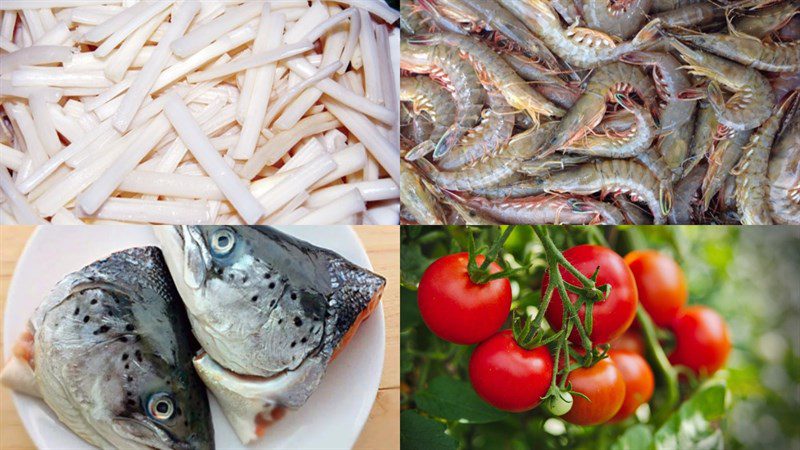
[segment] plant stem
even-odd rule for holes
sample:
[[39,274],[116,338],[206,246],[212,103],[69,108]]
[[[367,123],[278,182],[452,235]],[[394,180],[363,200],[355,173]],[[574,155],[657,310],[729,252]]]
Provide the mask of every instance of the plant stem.
[[647,350],[651,360],[655,362],[655,366],[657,370],[662,376],[665,382],[667,390],[666,402],[662,409],[666,414],[670,414],[679,401],[679,390],[677,373],[675,369],[670,363],[665,353],[656,336],[655,326],[647,313],[640,303],[637,309],[637,318],[644,336]]

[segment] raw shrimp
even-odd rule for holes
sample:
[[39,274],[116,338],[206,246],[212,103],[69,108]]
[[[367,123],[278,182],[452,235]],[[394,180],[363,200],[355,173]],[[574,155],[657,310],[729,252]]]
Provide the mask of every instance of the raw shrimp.
[[409,38],[409,42],[418,46],[441,45],[452,47],[466,55],[479,73],[502,93],[508,103],[515,108],[527,111],[535,122],[540,115],[561,117],[565,112],[553,104],[529,86],[504,60],[485,44],[469,36],[464,36],[452,33],[441,33],[435,35],[417,36]]
[[441,140],[436,145],[444,145],[441,151],[446,151],[446,145],[455,145],[464,133],[475,126],[479,122],[484,103],[485,93],[477,74],[471,65],[460,57],[458,50],[444,46],[412,46],[404,38],[401,42],[401,69],[417,73],[426,73],[444,82],[455,98],[456,117],[448,134],[450,141],[446,142]]
[[555,123],[551,122],[537,129],[533,129],[517,135],[512,139],[494,155],[477,161],[470,166],[463,167],[455,171],[440,171],[430,162],[424,159],[420,159],[415,162],[423,174],[443,189],[459,191],[469,191],[501,184],[513,178],[520,162],[533,157],[537,154],[549,135],[553,131]]
[[437,143],[455,120],[456,108],[451,95],[440,85],[428,77],[420,76],[413,77],[401,77],[400,100],[406,102],[410,102],[413,108],[413,113],[418,114],[422,111],[426,111],[432,121],[433,128],[427,138]]
[[515,117],[513,112],[501,94],[490,85],[487,90],[489,108],[485,109],[483,113],[483,119],[477,127],[469,131],[465,137],[445,155],[438,160],[435,151],[433,156],[439,167],[445,170],[454,170],[484,158],[493,156],[511,137],[514,127]]
[[684,173],[689,173],[704,157],[710,153],[713,147],[715,135],[719,124],[716,118],[715,112],[707,101],[704,100],[699,102],[697,117],[695,123],[694,132],[687,160],[684,169]]
[[573,26],[566,28],[562,27],[559,17],[546,0],[497,0],[510,11],[525,22],[529,29],[547,44],[550,49],[570,66],[581,68],[593,68],[616,60],[623,54],[640,49],[655,40],[658,30],[658,21],[651,22],[644,26],[632,40],[617,44],[612,37],[602,32],[588,28]]
[[590,80],[585,91],[560,122],[556,133],[550,142],[546,151],[550,152],[564,148],[583,136],[600,123],[606,111],[606,102],[614,100],[614,96],[618,93],[627,94],[634,92],[642,99],[651,99],[655,97],[656,92],[652,81],[636,67],[619,62],[615,62],[601,67],[596,70]]
[[611,158],[626,158],[631,157],[650,147],[656,136],[656,126],[649,111],[635,103],[628,97],[618,93],[614,99],[627,111],[633,114],[635,120],[630,129],[620,132],[611,132],[604,134],[589,134],[583,138],[574,141],[569,145],[562,148],[563,152]]
[[694,203],[697,192],[700,190],[708,165],[706,161],[702,161],[686,173],[686,175],[675,185],[673,195],[674,197],[673,206],[669,213],[668,218],[670,224],[687,224],[691,223],[693,211],[692,204]]
[[408,214],[412,215],[415,221],[422,224],[444,224],[444,214],[436,200],[428,190],[422,185],[422,181],[417,174],[415,169],[408,163],[401,161],[402,168],[401,175],[401,203]]
[[715,54],[755,69],[772,72],[795,72],[800,70],[800,42],[796,41],[784,42],[764,42],[752,36],[737,32],[736,34],[721,34],[717,33],[709,34],[696,34],[686,33],[679,35],[680,39]]
[[764,8],[758,9],[751,14],[738,17],[733,23],[736,30],[742,33],[761,39],[786,25],[800,10],[800,5],[796,2],[792,1],[788,1]]
[[588,197],[547,194],[513,199],[495,200],[463,194],[449,193],[455,202],[459,202],[482,215],[505,224],[605,224],[614,225],[624,223],[624,218],[620,211],[611,205]]
[[592,157],[585,155],[567,155],[555,154],[541,158],[529,160],[521,162],[517,168],[518,172],[526,175],[530,177],[545,177],[554,172],[560,171],[570,167],[590,161]]
[[646,210],[636,203],[629,200],[623,195],[614,196],[614,204],[622,214],[625,220],[625,222],[634,225],[650,225],[654,222],[652,218],[646,211]]
[[404,33],[411,34],[416,34],[425,32],[429,30],[431,19],[429,15],[425,10],[414,3],[409,1],[403,1],[400,6],[401,16],[400,23],[401,29]]
[[521,49],[528,54],[535,56],[551,69],[559,68],[556,58],[544,44],[536,36],[532,34],[522,22],[494,0],[481,0],[476,2],[467,0],[419,0],[421,6],[429,10],[435,9],[445,16],[455,21],[466,25],[470,28],[479,30],[484,29],[495,30],[512,41]]
[[653,0],[626,0],[622,1],[600,0],[582,0],[583,17],[590,28],[598,30],[620,38],[624,40],[633,36],[645,22]]
[[695,102],[690,100],[683,100],[679,98],[679,93],[692,87],[692,84],[685,72],[681,70],[681,63],[668,53],[656,52],[634,52],[622,56],[621,61],[628,63],[652,68],[652,76],[657,94],[661,100],[661,112],[659,116],[659,127],[662,133],[674,130],[691,120],[695,106]]
[[653,16],[661,21],[662,25],[666,27],[697,27],[710,24],[724,19],[727,9],[724,7],[713,2],[702,2],[658,13]]
[[545,97],[556,105],[562,108],[567,109],[571,108],[580,96],[581,90],[572,84],[563,80],[553,72],[545,68],[532,59],[518,53],[506,51],[501,53],[502,58],[525,80],[532,82],[531,86]]
[[796,105],[791,114],[787,116],[786,124],[772,150],[768,167],[769,191],[769,201],[772,217],[776,223],[785,224],[800,225],[800,116]]
[[401,135],[409,142],[415,146],[427,140],[434,128],[434,122],[427,111],[420,111],[419,114],[414,114],[411,109],[402,104],[400,105],[400,115]]
[[[767,79],[757,71],[708,53],[692,49],[677,40],[672,40],[672,44],[689,64],[690,73],[712,79],[708,86],[708,99],[714,109],[720,123],[734,130],[740,131],[752,129],[758,127],[771,113],[774,97],[771,87]],[[723,85],[735,93],[726,101],[719,84]]]
[[742,155],[742,150],[748,141],[753,132],[752,130],[735,131],[732,137],[718,141],[708,156],[709,168],[704,179],[702,187],[703,191],[703,197],[702,197],[704,209],[708,209],[713,196],[717,194],[722,186],[726,177],[730,175],[730,172],[740,159]]
[[767,168],[770,151],[781,122],[789,106],[793,102],[796,95],[794,94],[785,100],[751,137],[749,142],[743,150],[743,156],[732,172],[735,176],[735,197],[742,223],[746,225],[768,225],[773,223],[769,212]]
[[[634,160],[625,160],[613,159],[598,161],[582,165],[570,170],[559,172],[539,181],[540,188],[547,192],[558,192],[585,195],[590,195],[600,191],[602,196],[608,193],[628,193],[636,201],[642,200],[649,208],[656,224],[665,224],[665,215],[672,205],[660,203],[658,194],[660,187],[659,181],[653,173],[644,166]],[[671,199],[671,193],[664,198]]]

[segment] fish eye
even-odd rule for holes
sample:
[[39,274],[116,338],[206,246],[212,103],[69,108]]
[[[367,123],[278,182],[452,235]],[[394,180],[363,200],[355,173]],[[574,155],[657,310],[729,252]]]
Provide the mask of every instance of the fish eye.
[[168,394],[161,393],[151,396],[148,402],[148,414],[153,418],[161,421],[170,419],[174,414],[175,410],[172,398]]
[[235,237],[232,231],[225,229],[222,229],[215,231],[211,237],[211,247],[212,253],[216,256],[224,256],[231,252],[235,243]]

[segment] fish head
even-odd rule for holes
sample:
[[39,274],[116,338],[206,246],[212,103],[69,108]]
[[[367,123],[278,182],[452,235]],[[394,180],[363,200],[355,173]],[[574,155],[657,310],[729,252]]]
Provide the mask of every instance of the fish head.
[[270,375],[297,368],[310,354],[319,350],[325,334],[325,319],[329,316],[328,303],[331,288],[325,255],[299,249],[287,243],[285,234],[273,235],[269,232],[251,227],[197,226],[159,227],[157,231],[171,274],[188,310],[194,333],[204,349],[221,363],[242,374]]
[[101,448],[140,448],[213,449],[213,429],[207,397],[202,382],[193,369],[192,358],[196,346],[189,331],[189,322],[180,299],[172,283],[160,250],[154,246],[120,251],[67,276],[60,281],[33,316],[35,375],[43,398],[65,424],[90,442]]

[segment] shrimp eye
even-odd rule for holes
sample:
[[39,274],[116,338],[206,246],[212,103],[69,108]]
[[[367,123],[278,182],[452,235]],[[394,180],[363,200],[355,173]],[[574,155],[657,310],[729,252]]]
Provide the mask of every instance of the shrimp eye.
[[211,238],[211,247],[212,253],[216,256],[225,256],[231,252],[235,243],[235,237],[232,231],[225,229],[221,229],[214,232]]
[[148,414],[154,419],[162,421],[170,419],[174,414],[175,410],[172,398],[169,395],[162,393],[151,396],[148,402]]

